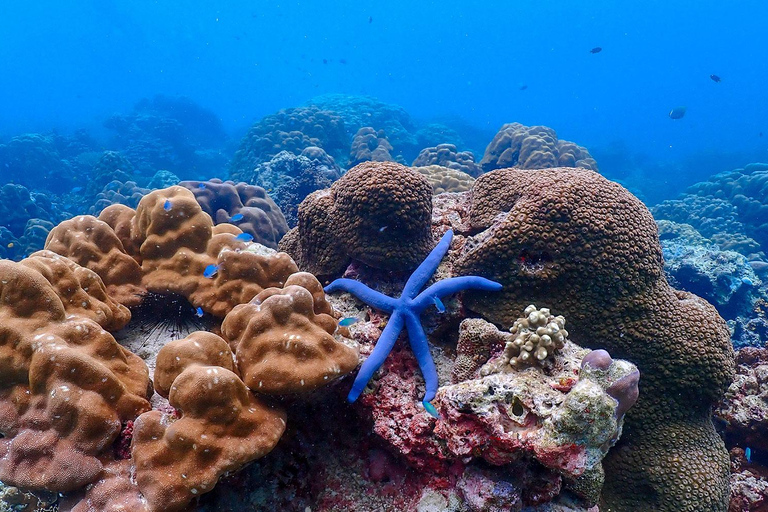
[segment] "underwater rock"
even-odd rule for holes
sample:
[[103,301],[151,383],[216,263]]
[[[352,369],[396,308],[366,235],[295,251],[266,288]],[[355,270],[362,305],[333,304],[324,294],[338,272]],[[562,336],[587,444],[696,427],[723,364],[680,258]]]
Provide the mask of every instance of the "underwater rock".
[[554,130],[544,126],[525,126],[519,123],[504,124],[486,149],[483,157],[479,164],[485,172],[497,169],[514,167],[524,169],[539,169],[559,167],[576,167],[590,169],[597,172],[597,164],[586,149],[571,142],[558,139]]
[[474,177],[479,176],[482,172],[481,167],[475,163],[474,155],[468,151],[458,151],[456,145],[443,143],[433,147],[428,147],[421,150],[418,156],[411,165],[415,167],[431,166],[435,165],[445,167],[456,170]]
[[4,180],[28,187],[59,193],[65,192],[72,188],[77,182],[77,177],[68,161],[63,158],[57,151],[54,136],[34,133],[28,133],[11,138],[8,142],[0,145],[0,167],[3,171]]

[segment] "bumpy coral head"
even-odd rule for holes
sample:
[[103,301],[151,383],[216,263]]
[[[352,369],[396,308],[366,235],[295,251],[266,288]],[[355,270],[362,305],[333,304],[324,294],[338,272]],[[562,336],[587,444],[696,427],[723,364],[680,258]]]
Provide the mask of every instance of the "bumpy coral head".
[[391,268],[393,264],[415,267],[430,250],[432,244],[430,226],[432,207],[432,187],[423,175],[395,162],[363,162],[347,172],[332,188],[340,242],[345,244],[350,257],[377,268]]
[[515,321],[510,331],[515,337],[513,341],[507,343],[504,350],[504,355],[509,358],[510,364],[517,365],[540,363],[553,356],[555,352],[563,347],[568,334],[564,327],[565,323],[564,317],[551,315],[549,309],[545,308],[538,309],[535,305],[529,305],[524,311],[524,316]]
[[[591,171],[579,169],[557,168],[533,171],[502,169],[485,174],[478,179],[472,191],[470,222],[476,235],[468,240],[459,263],[462,274],[479,274],[527,292],[523,295],[549,297],[573,293],[589,299],[592,304],[608,303],[641,290],[658,280],[662,274],[662,258],[655,225],[650,213],[641,202],[622,187]],[[516,311],[526,305],[517,303],[505,320],[511,324],[517,317]]]

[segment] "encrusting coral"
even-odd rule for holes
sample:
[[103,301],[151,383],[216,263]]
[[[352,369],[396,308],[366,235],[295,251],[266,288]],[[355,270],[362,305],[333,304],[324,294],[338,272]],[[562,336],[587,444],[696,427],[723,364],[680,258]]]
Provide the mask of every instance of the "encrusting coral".
[[467,292],[466,305],[494,321],[509,326],[516,318],[515,312],[533,301],[551,303],[553,311],[568,317],[570,335],[588,347],[608,349],[612,355],[636,362],[643,376],[637,405],[628,413],[623,436],[605,460],[606,480],[602,495],[603,505],[615,512],[641,510],[668,511],[725,511],[728,503],[728,455],[711,422],[711,407],[722,396],[734,375],[733,351],[726,325],[711,305],[691,294],[672,289],[665,280],[656,226],[647,208],[618,184],[609,182],[592,171],[560,168],[535,171],[503,169],[480,176],[471,193],[469,220],[474,235],[468,238],[457,262],[459,273],[486,276],[505,285],[502,291],[492,296]]

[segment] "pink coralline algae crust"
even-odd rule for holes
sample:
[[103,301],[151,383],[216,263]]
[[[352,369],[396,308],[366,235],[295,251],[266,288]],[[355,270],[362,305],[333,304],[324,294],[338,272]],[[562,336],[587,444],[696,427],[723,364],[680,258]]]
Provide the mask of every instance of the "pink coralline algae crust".
[[724,398],[719,404],[714,413],[715,419],[722,427],[728,444],[738,444],[744,447],[749,446],[754,451],[768,452],[768,348],[745,347],[736,353],[736,362],[737,366],[736,375],[733,382],[728,389]]

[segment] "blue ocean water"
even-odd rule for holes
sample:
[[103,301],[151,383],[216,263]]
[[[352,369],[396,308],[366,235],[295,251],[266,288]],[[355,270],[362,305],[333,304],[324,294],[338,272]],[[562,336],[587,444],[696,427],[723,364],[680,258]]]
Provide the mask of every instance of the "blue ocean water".
[[[300,105],[315,95],[330,93],[366,94],[403,107],[417,119],[457,119],[492,135],[505,121],[554,127],[560,137],[588,147],[608,174],[625,172],[630,160],[647,168],[648,178],[664,183],[666,162],[685,163],[682,172],[694,179],[750,162],[768,160],[768,102],[765,98],[768,55],[765,33],[768,5],[761,1],[651,1],[634,4],[604,1],[432,2],[205,2],[95,1],[74,2],[4,2],[0,19],[0,113],[0,133],[6,137],[30,131],[90,129],[97,133],[106,115],[129,110],[137,100],[159,94],[186,96],[217,114],[230,134],[239,134],[254,121],[281,108]],[[687,106],[686,117],[675,122],[666,115],[676,106]],[[709,79],[712,73],[723,79],[719,84]],[[588,50],[598,46],[604,50],[594,55]]]

